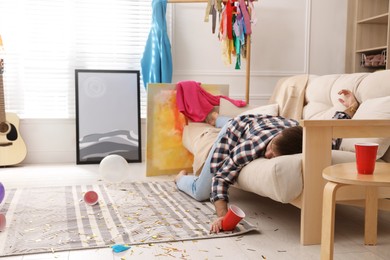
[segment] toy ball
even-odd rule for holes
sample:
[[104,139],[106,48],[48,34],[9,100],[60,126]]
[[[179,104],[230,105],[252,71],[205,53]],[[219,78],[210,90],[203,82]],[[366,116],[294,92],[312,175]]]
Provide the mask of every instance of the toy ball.
[[109,155],[103,158],[99,166],[99,171],[103,178],[104,179],[110,182],[120,182],[126,179],[127,177],[129,168],[128,163],[122,156],[117,155],[113,154],[114,155]]
[[2,202],[5,196],[5,190],[4,186],[0,181],[0,204]]
[[6,218],[4,214],[0,214],[0,232],[4,231],[6,226]]
[[91,206],[96,204],[97,203],[99,198],[98,195],[95,191],[92,190],[87,192],[84,195],[84,200],[86,204],[91,205]]

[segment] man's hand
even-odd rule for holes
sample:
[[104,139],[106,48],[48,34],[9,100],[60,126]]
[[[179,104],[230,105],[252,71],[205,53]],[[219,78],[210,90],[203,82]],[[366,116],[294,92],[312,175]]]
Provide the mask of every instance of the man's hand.
[[218,200],[214,202],[214,204],[216,212],[218,218],[212,222],[210,230],[210,233],[217,233],[222,230],[222,220],[223,218],[226,214],[228,210],[227,207],[227,202],[223,200]]
[[358,103],[356,99],[350,90],[343,89],[338,92],[339,95],[344,95],[344,99],[340,98],[338,99],[341,104],[342,104],[347,108],[354,106],[358,106]]
[[210,233],[219,233],[222,229],[222,221],[224,217],[219,217],[215,220],[214,220],[212,224],[211,223]]
[[347,108],[343,111],[347,114],[352,118],[357,110],[359,106],[359,104],[356,99],[352,92],[349,90],[343,89],[338,92],[339,95],[344,95],[344,99],[340,98],[338,99],[340,103],[344,105]]

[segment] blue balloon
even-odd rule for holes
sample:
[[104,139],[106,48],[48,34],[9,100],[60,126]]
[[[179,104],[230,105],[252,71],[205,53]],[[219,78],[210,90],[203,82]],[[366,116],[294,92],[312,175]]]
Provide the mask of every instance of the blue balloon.
[[119,244],[114,244],[116,245],[112,245],[111,247],[115,253],[119,253],[127,250],[131,248],[130,246]]
[[5,190],[4,186],[0,181],[0,202],[1,204],[3,200],[5,195]]

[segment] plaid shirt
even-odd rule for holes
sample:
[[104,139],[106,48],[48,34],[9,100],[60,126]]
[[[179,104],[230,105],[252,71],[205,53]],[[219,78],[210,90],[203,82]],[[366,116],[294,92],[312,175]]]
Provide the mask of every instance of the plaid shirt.
[[[242,115],[230,121],[225,134],[217,145],[213,153],[210,165],[210,172],[215,175],[212,180],[211,195],[210,201],[223,200],[228,201],[228,188],[237,178],[241,169],[250,162],[257,158],[264,156],[266,146],[271,140],[283,130],[287,128],[299,125],[297,121],[291,119],[287,119],[279,116],[259,115]],[[333,119],[351,119],[345,112],[336,112]],[[341,139],[335,139],[332,144],[332,149],[338,149],[341,143]]]
[[237,117],[230,121],[225,134],[217,145],[213,153],[210,165],[210,172],[215,175],[212,180],[211,197],[211,202],[222,199],[228,202],[228,188],[236,179],[241,169],[250,162],[257,158],[264,156],[266,146],[270,141],[284,129],[298,125],[297,121],[277,116],[263,115],[254,115],[250,114]]

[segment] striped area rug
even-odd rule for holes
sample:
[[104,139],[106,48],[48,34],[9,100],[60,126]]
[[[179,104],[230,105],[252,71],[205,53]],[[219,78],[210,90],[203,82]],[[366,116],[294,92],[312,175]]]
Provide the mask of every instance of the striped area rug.
[[[105,247],[115,244],[125,244],[130,245],[204,239],[238,235],[257,229],[245,220],[240,222],[235,231],[209,235],[210,221],[215,219],[214,206],[208,202],[198,202],[177,190],[173,182],[135,182],[133,183],[109,184],[35,188],[7,190],[5,199],[0,208],[0,212],[6,216],[7,222],[6,229],[0,233],[0,256],[4,256],[48,252]],[[93,206],[87,205],[83,200],[83,194],[90,190],[95,190],[99,195],[99,202]]]

